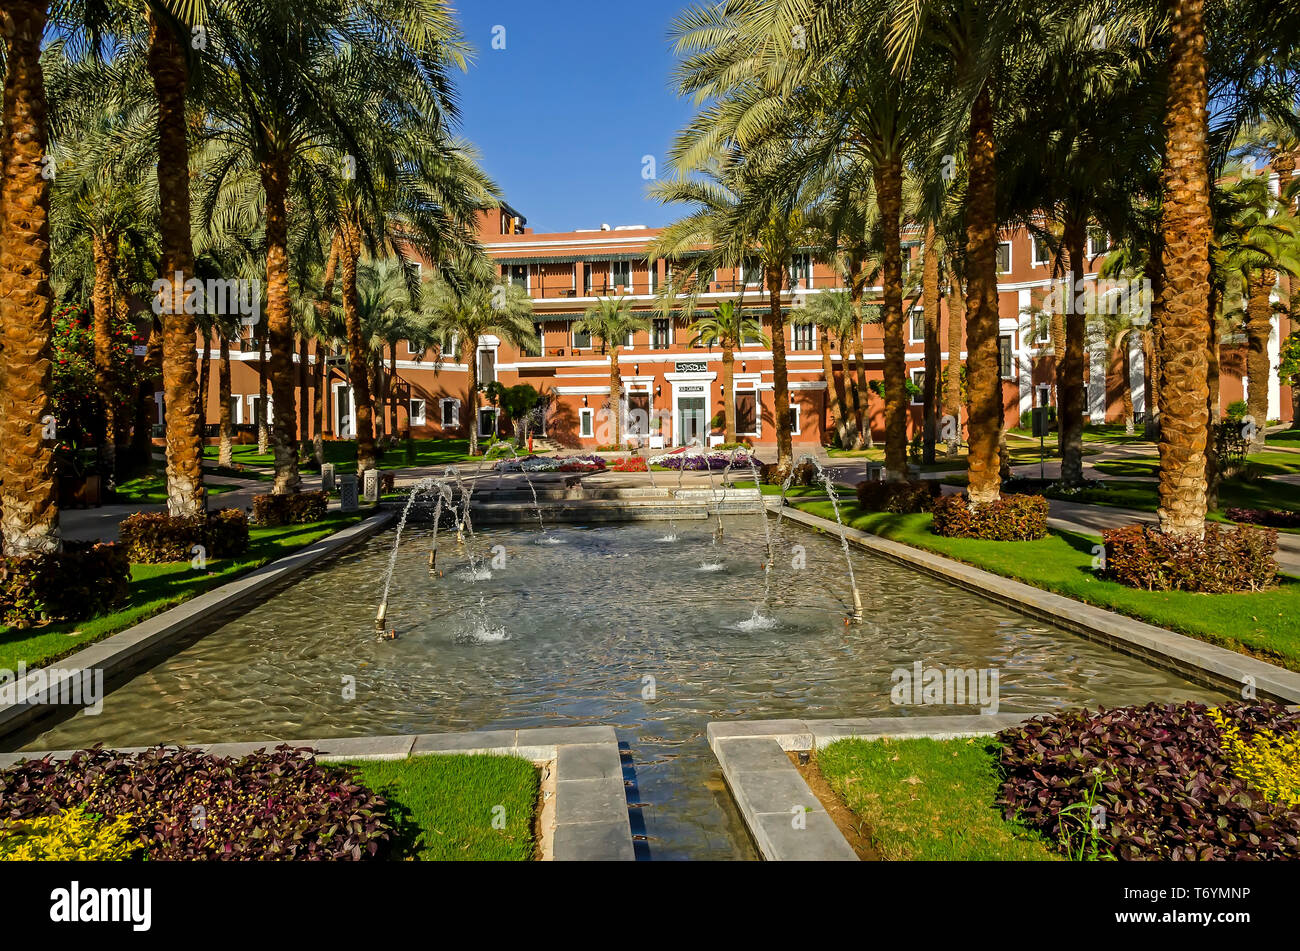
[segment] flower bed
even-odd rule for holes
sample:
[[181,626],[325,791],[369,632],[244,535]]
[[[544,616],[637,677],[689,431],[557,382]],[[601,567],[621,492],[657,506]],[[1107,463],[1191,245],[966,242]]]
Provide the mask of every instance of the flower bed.
[[606,470],[606,461],[600,457],[593,454],[589,455],[560,456],[554,457],[534,455],[518,458],[504,459],[496,463],[495,470],[502,473],[533,472],[597,472]]
[[125,821],[130,833],[126,840],[150,859],[263,859],[356,860],[381,856],[394,835],[385,800],[354,782],[352,771],[317,764],[311,752],[282,746],[271,752],[260,751],[237,760],[212,755],[193,749],[155,748],[131,755],[98,748],[78,752],[66,761],[30,760],[0,773],[0,837],[30,836],[41,831],[32,824],[42,816],[65,816],[77,808],[101,818],[105,834]]
[[688,447],[682,447],[650,458],[649,463],[668,469],[692,471],[725,470],[730,464],[734,470],[749,467],[749,453],[743,449],[722,451],[718,449],[708,450],[701,450]]
[[1276,531],[1243,525],[1227,532],[1213,524],[1207,526],[1203,538],[1168,536],[1148,525],[1134,525],[1102,532],[1105,549],[1103,576],[1131,587],[1163,591],[1179,590],[1206,593],[1221,593],[1262,590],[1276,584],[1278,571],[1274,556],[1277,549]]
[[1080,710],[1038,719],[998,735],[1004,779],[998,803],[1006,815],[1049,835],[1063,851],[1076,858],[1110,858],[1126,860],[1300,859],[1299,771],[1295,762],[1287,763],[1279,782],[1277,767],[1260,772],[1259,763],[1300,755],[1300,714],[1275,704],[1231,703],[1214,710],[1193,702],[1095,711]]
[[1224,513],[1233,522],[1259,525],[1275,528],[1300,528],[1300,512],[1285,510],[1265,510],[1242,508],[1227,508]]
[[942,496],[934,501],[932,530],[935,534],[945,537],[1006,541],[1023,541],[1040,539],[1047,536],[1048,502],[1041,496],[1007,494],[993,502],[971,507],[967,494]]
[[611,467],[612,471],[632,473],[633,472],[645,472],[649,471],[648,464],[644,458],[637,456],[621,457],[615,461]]

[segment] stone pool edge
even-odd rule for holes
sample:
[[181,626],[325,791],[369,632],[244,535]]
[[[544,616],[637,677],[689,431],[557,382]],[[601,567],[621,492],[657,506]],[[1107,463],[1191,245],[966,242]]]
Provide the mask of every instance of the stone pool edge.
[[[554,861],[634,861],[634,848],[616,731],[610,726],[569,727],[495,730],[458,733],[364,736],[329,739],[196,744],[191,747],[216,755],[236,758],[281,745],[310,749],[321,762],[369,760],[398,760],[427,755],[508,755],[540,764],[555,763],[555,791],[550,853]],[[74,750],[14,752],[0,754],[0,769],[47,756],[54,760],[68,759]],[[145,747],[122,748],[125,753],[142,752]]]
[[[844,538],[859,547],[981,595],[1028,616],[1062,628],[1210,686],[1238,693],[1245,684],[1252,684],[1259,696],[1291,704],[1300,703],[1300,673],[1224,648],[975,567],[953,559],[845,526]],[[823,533],[838,534],[841,527],[835,522],[786,506],[783,517]],[[775,514],[775,506],[769,505],[768,514]]]
[[[225,610],[299,575],[316,563],[378,533],[397,517],[395,510],[383,510],[358,523],[260,567],[224,585],[201,594],[118,633],[91,644],[76,653],[28,673],[23,680],[25,695],[81,697],[82,672],[98,673],[106,680],[130,669],[143,654],[187,634],[195,623],[212,614]],[[0,739],[50,714],[52,704],[15,700],[0,703]]]
[[[820,720],[786,719],[746,721],[711,721],[706,728],[707,738],[743,820],[764,861],[858,861],[856,853],[786,753],[816,750],[842,739],[893,739],[926,738],[941,740],[991,735],[1048,713],[1043,712],[910,717],[841,718]],[[802,828],[796,827],[796,818],[802,820]]]

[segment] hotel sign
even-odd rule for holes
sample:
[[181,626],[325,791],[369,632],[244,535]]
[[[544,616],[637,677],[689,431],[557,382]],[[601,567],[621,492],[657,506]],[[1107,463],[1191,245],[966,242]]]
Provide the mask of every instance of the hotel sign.
[[681,394],[705,393],[705,387],[702,385],[690,385],[686,386],[681,386],[677,387],[677,392]]
[[675,367],[677,373],[702,373],[707,372],[708,366],[706,362],[676,362]]

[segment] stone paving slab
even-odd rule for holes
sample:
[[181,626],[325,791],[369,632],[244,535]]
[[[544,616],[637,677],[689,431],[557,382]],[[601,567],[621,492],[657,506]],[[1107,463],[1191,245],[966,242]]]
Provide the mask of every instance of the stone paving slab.
[[[1081,635],[1203,683],[1235,693],[1249,682],[1262,697],[1289,703],[1300,702],[1300,673],[1100,608],[980,569],[939,555],[847,527],[843,536],[855,545],[963,587],[1027,615]],[[787,506],[783,517],[820,531],[836,534],[841,530],[836,523]]]
[[[79,680],[83,671],[94,671],[106,680],[128,671],[147,651],[186,635],[198,624],[302,573],[321,560],[374,535],[396,517],[396,512],[384,511],[304,548],[252,571],[226,584],[192,598],[177,606],[49,665],[48,669],[29,672],[24,681],[28,695],[42,685],[51,692],[69,690],[75,678]],[[51,712],[47,704],[15,701],[0,703],[0,736],[10,733]]]

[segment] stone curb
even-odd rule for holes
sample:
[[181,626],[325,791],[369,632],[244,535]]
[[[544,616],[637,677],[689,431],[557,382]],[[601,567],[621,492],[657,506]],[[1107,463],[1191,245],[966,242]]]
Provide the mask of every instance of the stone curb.
[[[1259,696],[1287,703],[1300,703],[1300,674],[1279,666],[980,569],[949,558],[845,526],[843,535],[853,544],[979,594],[1036,619],[1049,623],[1208,685],[1237,694],[1244,684],[1252,681]],[[783,517],[826,533],[839,534],[838,524],[787,506]]]
[[[187,634],[195,623],[239,604],[302,573],[317,562],[372,536],[388,525],[397,515],[392,511],[382,511],[363,521],[252,571],[224,585],[201,594],[125,630],[88,646],[72,655],[25,675],[24,686],[28,694],[42,691],[60,697],[82,697],[82,672],[92,672],[106,680],[131,668],[144,653]],[[14,701],[0,703],[0,736],[7,735],[50,713],[53,705]]]
[[[426,755],[495,755],[514,756],[534,762],[555,762],[555,823],[552,852],[555,861],[634,861],[634,848],[617,739],[613,727],[599,726],[486,731],[462,733],[399,735],[289,741],[269,740],[259,742],[196,744],[192,747],[221,756],[238,757],[284,744],[297,748],[311,748],[322,763],[354,760],[397,760]],[[68,759],[74,750],[0,753],[0,770],[32,758]],[[145,747],[121,748],[124,753],[142,752]]]
[[857,861],[857,855],[785,753],[818,749],[841,739],[921,738],[949,739],[989,735],[1045,714],[1008,713],[988,715],[800,720],[714,721],[707,724],[706,735],[743,819],[764,861]]

